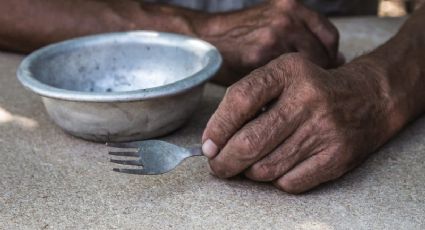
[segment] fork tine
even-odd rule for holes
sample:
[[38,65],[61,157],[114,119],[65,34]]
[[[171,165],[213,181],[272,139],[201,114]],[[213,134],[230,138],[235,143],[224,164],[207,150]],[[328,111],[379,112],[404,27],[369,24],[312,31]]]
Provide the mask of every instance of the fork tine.
[[113,171],[122,173],[133,174],[137,174],[146,175],[146,172],[142,169],[125,169],[117,168],[113,168]]
[[135,152],[109,152],[109,155],[120,156],[134,157],[138,157],[140,156],[139,153]]
[[106,146],[110,147],[123,148],[139,148],[139,146],[140,142],[136,141],[137,142],[133,142],[117,143],[119,142],[113,143],[109,143],[111,142],[106,143]]
[[143,166],[139,161],[135,160],[122,160],[110,159],[110,162],[119,164],[128,165]]

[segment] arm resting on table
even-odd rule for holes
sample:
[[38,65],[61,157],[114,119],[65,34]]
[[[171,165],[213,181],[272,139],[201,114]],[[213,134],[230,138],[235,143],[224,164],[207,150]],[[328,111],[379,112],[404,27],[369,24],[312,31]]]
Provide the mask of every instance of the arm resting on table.
[[191,35],[197,34],[192,23],[198,21],[193,18],[201,15],[194,11],[187,10],[182,8],[165,6],[166,5],[140,3],[132,0],[124,0],[120,1],[106,0],[101,1],[93,0],[74,0],[70,1],[44,0],[0,0],[1,5],[0,10],[0,49],[21,52],[29,52],[40,47],[48,44],[70,38],[86,35],[106,32],[123,31],[138,29],[158,30]]

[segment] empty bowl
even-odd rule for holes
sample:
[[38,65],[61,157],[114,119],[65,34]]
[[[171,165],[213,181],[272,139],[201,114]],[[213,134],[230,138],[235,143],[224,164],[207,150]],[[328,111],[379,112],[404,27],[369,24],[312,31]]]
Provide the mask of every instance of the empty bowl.
[[136,31],[89,36],[70,40],[50,45],[34,52],[23,60],[17,71],[18,78],[25,87],[40,95],[48,113],[54,122],[70,134],[89,140],[104,142],[108,141],[113,142],[147,139],[167,134],[184,124],[195,111],[202,97],[204,85],[219,70],[222,60],[217,48],[206,42],[192,37],[168,33],[145,31]]

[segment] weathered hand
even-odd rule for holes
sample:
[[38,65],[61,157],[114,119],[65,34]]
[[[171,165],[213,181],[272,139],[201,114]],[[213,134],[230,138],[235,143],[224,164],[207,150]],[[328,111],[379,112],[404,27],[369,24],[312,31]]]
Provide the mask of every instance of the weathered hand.
[[273,0],[252,8],[235,12],[220,14],[214,14],[210,16],[202,23],[198,23],[200,37],[214,44],[221,52],[224,58],[224,64],[218,80],[220,83],[227,84],[233,83],[254,69],[260,67],[284,53],[293,52],[298,52],[315,63],[323,67],[331,67],[341,64],[341,59],[338,59],[338,43],[339,37],[337,29],[333,26],[331,22],[323,16],[307,8],[295,0]]
[[[249,178],[256,181],[273,181],[278,188],[290,193],[301,193],[327,181],[336,179],[357,165],[368,155],[388,140],[404,124],[399,115],[394,117],[394,107],[383,82],[367,74],[368,66],[347,65],[339,69],[327,71],[295,54],[286,54],[276,59],[265,66],[256,70],[229,88],[223,100],[211,118],[203,134],[204,152],[209,157],[211,169],[218,177],[227,178],[243,173]],[[265,111],[261,112],[264,106],[269,106]]]

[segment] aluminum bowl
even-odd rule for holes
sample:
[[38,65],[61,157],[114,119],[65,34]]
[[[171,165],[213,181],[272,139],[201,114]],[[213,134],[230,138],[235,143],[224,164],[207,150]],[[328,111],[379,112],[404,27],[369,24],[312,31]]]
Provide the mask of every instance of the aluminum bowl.
[[19,67],[17,73],[20,82],[27,88],[40,95],[48,113],[54,122],[70,134],[89,140],[101,142],[109,141],[114,142],[146,139],[164,135],[180,127],[194,112],[202,97],[204,85],[218,70],[222,62],[219,52],[211,44],[195,38],[175,34],[147,31],[113,33],[84,37],[53,44],[36,51],[25,58]]

